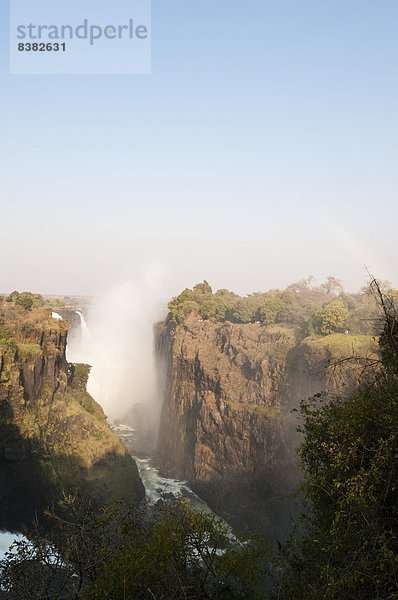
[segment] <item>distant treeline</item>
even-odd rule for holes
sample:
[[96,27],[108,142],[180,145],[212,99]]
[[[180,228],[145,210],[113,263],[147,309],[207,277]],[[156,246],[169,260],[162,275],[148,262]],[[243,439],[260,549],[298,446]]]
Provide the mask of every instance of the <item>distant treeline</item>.
[[45,298],[41,295],[36,293],[14,291],[7,296],[0,297],[0,302],[5,302],[19,306],[28,311],[34,308],[41,308],[45,307],[50,308],[60,308],[65,306],[65,298],[49,297]]
[[[263,293],[256,293],[243,297],[223,288],[214,293],[207,281],[197,284],[191,289],[186,289],[169,303],[167,322],[178,325],[191,315],[195,315],[204,320],[210,319],[217,322],[248,323],[260,323],[265,325],[284,324],[295,328],[304,336],[316,334],[323,335],[334,333],[343,333],[371,335],[380,333],[380,313],[369,285],[365,286],[360,292],[354,294],[345,292],[339,279],[330,276],[320,286],[314,286],[310,277],[289,285],[285,290],[273,290]],[[383,287],[394,293],[386,282]]]

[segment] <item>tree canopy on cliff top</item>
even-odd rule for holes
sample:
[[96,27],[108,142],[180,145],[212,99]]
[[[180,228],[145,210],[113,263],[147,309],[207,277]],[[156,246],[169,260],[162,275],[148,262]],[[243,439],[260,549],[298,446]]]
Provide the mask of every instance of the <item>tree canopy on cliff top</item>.
[[277,323],[293,326],[301,330],[303,336],[314,334],[325,335],[332,333],[343,333],[347,330],[353,334],[371,335],[379,332],[379,313],[368,285],[360,293],[350,294],[345,292],[339,280],[330,276],[321,286],[314,286],[310,277],[290,285],[284,290],[272,290],[262,293],[256,293],[243,297],[224,289],[214,292],[206,280],[190,289],[186,289],[170,301],[167,322],[176,325],[180,324],[191,315],[195,315],[204,320],[210,319],[217,322],[248,323],[259,323],[266,325]]
[[38,336],[38,331],[51,328],[56,328],[64,331],[68,326],[62,321],[58,321],[56,325],[54,321],[51,317],[51,311],[43,307],[44,300],[40,295],[27,292],[14,292],[6,297],[0,297],[0,344],[6,345],[12,343],[22,342],[27,343],[31,342],[36,344]]

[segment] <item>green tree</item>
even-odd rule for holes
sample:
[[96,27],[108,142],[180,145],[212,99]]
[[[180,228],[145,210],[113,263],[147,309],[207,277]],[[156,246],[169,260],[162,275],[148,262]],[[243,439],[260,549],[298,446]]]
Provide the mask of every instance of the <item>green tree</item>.
[[256,307],[252,303],[249,298],[239,298],[226,313],[226,319],[234,323],[249,323],[255,320]]
[[196,512],[183,500],[162,503],[156,507],[144,505],[137,509],[123,509],[117,505],[105,506],[100,514],[93,511],[89,503],[69,497],[56,510],[48,511],[51,527],[46,531],[38,529],[31,533],[31,541],[20,541],[0,565],[0,583],[8,598],[18,600],[26,598],[65,600],[132,600],[136,599],[147,600],[169,600],[187,598],[194,600],[244,600],[263,599],[262,586],[266,576],[264,545],[252,540],[240,541],[232,536],[226,524],[213,514]]
[[20,293],[16,291],[14,291],[6,298],[6,302],[16,304],[14,305],[20,306],[29,312],[33,307],[40,307],[44,305],[44,301],[41,295],[28,292],[24,292]]
[[114,600],[122,600],[126,598],[143,598],[165,600],[181,598],[202,599],[263,599],[261,592],[261,581],[265,578],[264,549],[252,543],[231,542],[229,528],[213,514],[194,513],[187,503],[178,501],[161,507],[158,521],[150,527],[146,527],[134,540],[104,565],[103,573],[83,597],[92,600],[102,597],[110,597]]
[[15,303],[15,302],[19,295],[19,293],[18,291],[14,291],[6,297],[6,302],[11,303]]
[[189,289],[185,289],[179,296],[171,300],[168,306],[169,312],[167,317],[167,321],[171,323],[178,324],[176,325],[183,323],[186,318],[193,312],[198,312],[199,308],[198,304],[195,300],[193,291]]
[[276,297],[268,298],[258,311],[258,320],[267,325],[275,323],[284,306],[282,299]]
[[22,307],[26,310],[28,311],[32,309],[34,304],[34,295],[28,292],[24,292],[20,294],[19,294],[15,301],[15,304]]
[[332,333],[341,332],[345,327],[349,318],[349,311],[347,307],[341,299],[336,299],[323,307],[315,314],[314,321],[315,329],[324,336]]
[[210,296],[213,294],[212,289],[208,282],[205,280],[201,283],[196,284],[193,288],[193,292],[194,296],[198,295],[205,296]]

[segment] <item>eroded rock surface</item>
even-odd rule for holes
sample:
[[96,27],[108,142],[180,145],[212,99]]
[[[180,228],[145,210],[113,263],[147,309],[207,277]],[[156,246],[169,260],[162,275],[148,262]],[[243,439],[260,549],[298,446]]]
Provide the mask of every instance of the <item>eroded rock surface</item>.
[[290,518],[296,509],[291,493],[300,481],[295,450],[298,444],[297,417],[292,411],[302,399],[322,391],[344,393],[359,378],[359,371],[354,364],[346,364],[343,369],[331,369],[330,363],[350,354],[352,348],[363,355],[375,351],[375,343],[371,337],[334,335],[321,339],[298,340],[294,329],[276,325],[218,323],[193,317],[176,327],[159,323],[155,331],[157,356],[164,389],[164,399],[158,446],[160,462],[165,473],[185,479],[215,508],[237,526],[255,526],[274,536],[281,536],[289,529]]
[[134,462],[120,441],[109,427],[102,409],[85,390],[89,368],[83,364],[71,369],[66,360],[67,323],[52,318],[47,310],[24,311],[18,307],[9,307],[4,304],[0,308],[2,327],[0,339],[0,528],[19,529],[23,522],[28,523],[52,502],[60,499],[64,493],[69,494],[77,493],[89,496],[99,504],[122,498],[129,502],[136,502],[144,496],[144,489]]

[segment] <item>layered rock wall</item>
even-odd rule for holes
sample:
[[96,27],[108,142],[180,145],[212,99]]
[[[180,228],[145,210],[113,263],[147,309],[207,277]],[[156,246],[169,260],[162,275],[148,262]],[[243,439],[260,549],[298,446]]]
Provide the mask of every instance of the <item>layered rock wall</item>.
[[158,445],[160,462],[165,473],[186,479],[221,513],[240,524],[258,525],[275,536],[288,529],[290,515],[289,494],[298,483],[299,472],[295,452],[298,442],[296,413],[292,413],[302,399],[322,391],[341,393],[357,380],[359,372],[354,365],[345,365],[343,373],[340,369],[331,370],[330,362],[350,352],[351,344],[357,345],[362,353],[374,350],[371,339],[360,335],[355,341],[343,335],[336,335],[323,339],[298,341],[295,330],[276,325],[268,327],[257,324],[216,323],[192,317],[176,328],[161,323],[155,330],[156,351],[163,379],[164,398]]
[[[28,523],[49,504],[61,498],[63,494],[76,493],[90,496],[97,504],[123,498],[130,502],[136,502],[144,496],[144,490],[135,464],[119,440],[110,429],[102,409],[84,390],[89,368],[78,367],[75,374],[66,360],[67,324],[50,317],[44,310],[34,322],[22,319],[19,327],[12,326],[13,337],[0,339],[0,528],[19,529],[23,522]],[[5,322],[14,316],[9,309]]]

